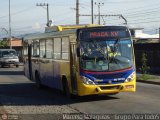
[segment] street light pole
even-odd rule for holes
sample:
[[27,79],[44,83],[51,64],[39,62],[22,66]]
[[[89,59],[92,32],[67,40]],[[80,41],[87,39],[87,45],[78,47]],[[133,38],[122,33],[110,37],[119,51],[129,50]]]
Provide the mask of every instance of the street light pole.
[[49,9],[48,5],[49,7],[48,2],[46,6],[47,6],[47,22],[49,25]]
[[93,0],[91,0],[91,19],[93,25],[94,23],[94,17],[93,4]]
[[159,29],[159,43],[160,41],[160,27]]
[[100,7],[103,5],[105,4],[100,2],[98,3],[94,2],[96,3],[94,4],[98,6],[98,24],[101,24],[101,21],[100,16],[101,18]]
[[48,7],[44,9],[47,9],[47,26],[49,26],[49,4],[47,3],[48,4],[43,3],[45,4],[40,3],[39,5],[37,2],[36,6],[40,6],[44,8],[44,6]]
[[79,22],[79,0],[76,0],[76,23],[78,26]]
[[12,44],[11,31],[11,20],[10,7],[10,0],[9,1],[9,35],[10,45],[10,49],[12,49]]

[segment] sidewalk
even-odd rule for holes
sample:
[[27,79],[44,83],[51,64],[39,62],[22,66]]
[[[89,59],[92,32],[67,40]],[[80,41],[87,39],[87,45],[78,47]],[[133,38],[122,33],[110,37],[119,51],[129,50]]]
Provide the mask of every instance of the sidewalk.
[[[139,82],[151,84],[160,85],[160,75],[149,75],[154,77],[154,79],[140,80],[137,78],[137,82]],[[137,76],[142,76],[142,74],[137,73]]]

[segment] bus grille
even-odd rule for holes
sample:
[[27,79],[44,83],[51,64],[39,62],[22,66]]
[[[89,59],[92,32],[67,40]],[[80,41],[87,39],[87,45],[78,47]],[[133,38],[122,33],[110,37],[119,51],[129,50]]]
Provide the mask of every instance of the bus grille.
[[120,85],[116,85],[118,86],[102,86],[100,87],[102,91],[103,90],[111,90],[120,89]]
[[114,78],[120,78],[126,74],[124,73],[120,73],[118,74],[110,75],[106,74],[98,75],[91,75],[97,79],[107,79],[105,78],[109,79],[112,79],[114,75]]

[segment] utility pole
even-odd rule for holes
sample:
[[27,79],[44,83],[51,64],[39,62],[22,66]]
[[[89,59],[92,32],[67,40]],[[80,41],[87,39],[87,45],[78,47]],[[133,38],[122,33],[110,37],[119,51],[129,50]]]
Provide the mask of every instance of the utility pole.
[[79,24],[79,0],[76,0],[76,24]]
[[9,37],[10,45],[10,49],[12,49],[12,44],[11,31],[11,20],[10,7],[10,0],[9,1]]
[[159,43],[160,41],[160,27],[159,29]]
[[101,18],[100,7],[103,5],[105,4],[100,2],[98,3],[94,2],[96,3],[94,4],[98,6],[98,24],[101,24],[101,21],[100,16]]
[[93,0],[91,0],[91,19],[93,25],[94,23],[94,18],[93,5]]
[[[45,3],[41,4],[43,3],[38,4],[37,2],[36,6],[40,6],[47,10],[47,27],[49,23],[49,4],[47,3],[48,4]],[[44,8],[45,5],[47,8]]]

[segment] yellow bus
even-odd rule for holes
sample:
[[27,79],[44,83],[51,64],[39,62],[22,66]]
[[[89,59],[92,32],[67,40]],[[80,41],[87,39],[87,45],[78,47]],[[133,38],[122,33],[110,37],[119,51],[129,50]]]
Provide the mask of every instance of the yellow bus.
[[100,94],[116,94],[120,92],[136,92],[136,79],[135,66],[133,44],[129,29],[125,26],[100,26],[82,25],[77,26],[54,26],[46,28],[45,33],[32,34],[28,35],[23,38],[24,58],[24,72],[27,77],[36,83],[37,87],[40,88],[44,85],[63,91],[67,96],[76,95],[80,96]]

